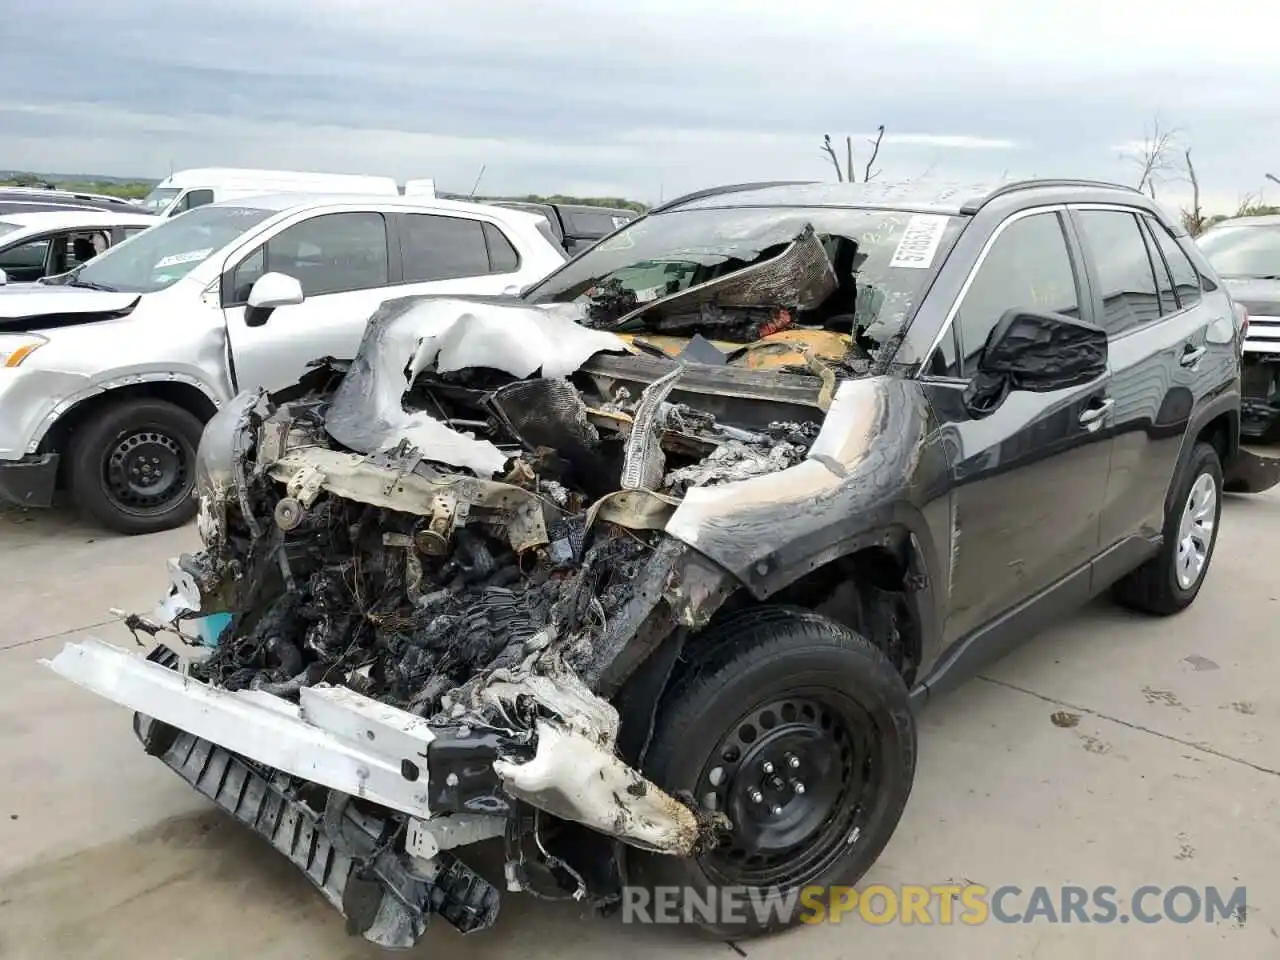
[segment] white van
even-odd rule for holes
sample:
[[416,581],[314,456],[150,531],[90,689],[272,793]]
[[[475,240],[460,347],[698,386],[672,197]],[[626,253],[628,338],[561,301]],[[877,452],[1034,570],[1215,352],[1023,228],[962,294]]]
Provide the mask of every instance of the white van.
[[417,197],[436,198],[437,196],[434,179],[426,178],[407,180],[405,184],[403,194],[409,197]]
[[190,209],[218,201],[264,195],[297,194],[400,195],[399,186],[394,178],[388,177],[271,170],[224,168],[204,168],[179,171],[160,182],[140,204],[145,211],[160,216],[173,216]]

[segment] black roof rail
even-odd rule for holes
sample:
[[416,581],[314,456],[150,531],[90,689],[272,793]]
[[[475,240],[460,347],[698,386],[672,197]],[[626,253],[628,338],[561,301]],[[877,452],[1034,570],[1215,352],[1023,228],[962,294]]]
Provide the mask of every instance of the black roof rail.
[[983,197],[967,203],[961,207],[961,214],[975,214],[987,203],[997,198],[1026,189],[1072,187],[1109,189],[1141,194],[1136,188],[1127,185],[1106,181],[1083,179],[1059,178],[1045,178],[1014,181],[1000,185]]
[[660,213],[681,205],[706,198],[746,191],[785,186],[799,186],[812,184],[819,181],[805,181],[791,180],[789,181],[775,181],[753,182],[718,186],[692,192],[662,203],[648,210],[648,214]]

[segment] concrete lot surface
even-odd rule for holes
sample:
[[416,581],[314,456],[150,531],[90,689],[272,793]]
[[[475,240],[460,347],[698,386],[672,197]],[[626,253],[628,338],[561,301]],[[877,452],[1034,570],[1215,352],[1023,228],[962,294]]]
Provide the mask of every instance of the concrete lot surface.
[[[1081,958],[1279,957],[1280,945],[1280,667],[1275,628],[1280,592],[1274,561],[1280,540],[1280,493],[1229,500],[1212,570],[1198,603],[1181,617],[1162,621],[1134,617],[1101,601],[1030,644],[923,715],[919,777],[901,827],[867,882],[929,884],[1114,886],[1121,896],[1143,885],[1248,888],[1248,912],[1216,923],[1099,924],[870,925],[856,918],[735,946],[694,940],[677,930],[585,917],[582,907],[509,897],[494,931],[464,938],[438,923],[415,955],[439,958],[598,957],[788,958],[800,952],[816,957],[1074,960]],[[111,606],[147,611],[162,592],[164,558],[196,544],[193,529],[129,540],[87,528],[64,513],[0,512],[0,852],[0,958],[174,960],[365,958],[383,954],[344,933],[342,921],[281,856],[207,805],[135,742],[126,712],[67,684],[35,662],[88,631],[118,643],[128,638],[107,612]]]

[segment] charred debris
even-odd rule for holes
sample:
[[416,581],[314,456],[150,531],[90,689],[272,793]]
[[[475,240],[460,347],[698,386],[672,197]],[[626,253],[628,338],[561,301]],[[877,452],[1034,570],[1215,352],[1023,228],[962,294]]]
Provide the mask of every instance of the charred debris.
[[[478,364],[443,372],[410,353],[396,350],[399,328],[419,315],[452,316],[462,351],[471,350],[487,321],[507,325],[532,309],[449,301],[389,304],[371,324],[367,350],[350,366],[327,360],[290,392],[241,400],[232,482],[200,505],[207,551],[181,561],[206,597],[234,613],[213,654],[195,666],[196,676],[229,690],[256,689],[287,697],[316,682],[337,683],[424,717],[442,721],[475,710],[477,689],[495,675],[532,669],[531,658],[597,682],[626,643],[622,611],[638,594],[663,541],[662,527],[689,489],[773,473],[802,462],[820,429],[821,378],[750,371],[754,379],[797,381],[814,403],[806,420],[801,405],[710,396],[705,404],[674,397],[680,382],[693,368],[687,361],[610,357],[564,376],[524,378]],[[622,353],[621,342],[583,329],[589,343]],[[387,379],[399,381],[395,409],[381,404]],[[662,566],[673,570],[676,549],[669,547]],[[504,723],[527,726],[529,718],[505,717]]]
[[[775,258],[607,320],[599,316],[602,300],[539,307],[482,299],[408,298],[387,303],[374,315],[353,361],[320,360],[296,386],[276,394],[243,393],[209,424],[199,454],[201,553],[179,557],[166,614],[173,622],[224,610],[232,615],[210,653],[190,666],[192,676],[229,691],[255,690],[296,701],[304,687],[341,685],[427,720],[433,728],[490,738],[503,792],[648,850],[686,854],[714,840],[716,815],[666,797],[623,764],[618,770],[651,809],[587,811],[523,789],[518,764],[535,763],[575,736],[603,758],[626,752],[619,745],[618,691],[667,637],[704,627],[740,585],[725,570],[664,529],[690,491],[764,476],[802,464],[819,433],[838,379],[851,372],[849,339],[794,324],[795,315],[832,294],[835,276],[810,228]],[[507,806],[481,779],[459,787],[439,810],[493,815]],[[672,346],[674,317],[746,317],[730,344],[689,330]],[[611,331],[657,307],[663,346]],[[760,341],[783,317],[786,336]]]

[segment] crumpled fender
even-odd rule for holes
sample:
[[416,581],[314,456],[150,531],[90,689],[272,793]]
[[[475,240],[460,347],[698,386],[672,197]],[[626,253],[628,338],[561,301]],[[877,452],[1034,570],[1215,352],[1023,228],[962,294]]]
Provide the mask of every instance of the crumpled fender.
[[920,509],[936,495],[928,483],[946,478],[946,455],[925,397],[916,382],[883,376],[843,381],[806,461],[793,468],[735,483],[691,489],[666,526],[667,532],[718,564],[763,599],[812,570],[863,547],[907,534],[915,537],[930,575],[940,571],[934,539]]

